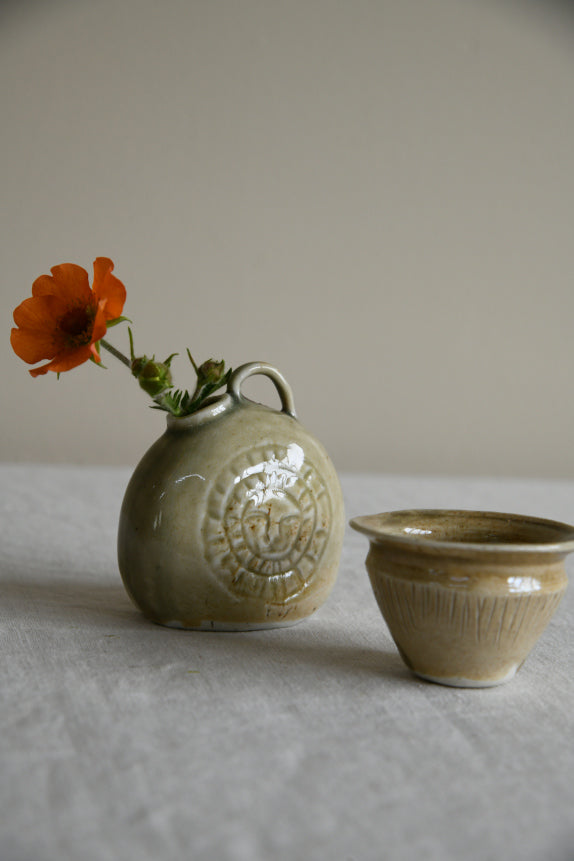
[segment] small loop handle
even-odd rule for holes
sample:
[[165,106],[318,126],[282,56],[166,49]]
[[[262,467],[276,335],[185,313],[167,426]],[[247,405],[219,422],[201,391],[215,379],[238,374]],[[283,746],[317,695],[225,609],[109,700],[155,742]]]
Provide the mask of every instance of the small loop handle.
[[237,368],[232,374],[229,380],[227,390],[230,395],[236,399],[242,398],[241,391],[241,387],[244,381],[249,377],[253,375],[260,374],[269,377],[275,385],[280,398],[283,412],[297,419],[292,390],[280,371],[271,365],[263,362],[251,362],[243,365]]

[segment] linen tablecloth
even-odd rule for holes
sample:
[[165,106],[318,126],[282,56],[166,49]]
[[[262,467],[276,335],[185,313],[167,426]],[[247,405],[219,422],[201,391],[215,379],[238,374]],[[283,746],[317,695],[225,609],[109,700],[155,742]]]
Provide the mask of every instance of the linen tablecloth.
[[[572,861],[574,857],[574,588],[568,591],[553,620],[517,677],[507,685],[487,690],[446,688],[417,680],[404,667],[375,603],[364,566],[366,538],[347,530],[338,580],[330,600],[310,619],[293,628],[244,633],[184,632],[149,624],[130,602],[121,584],[115,553],[117,519],[129,469],[4,464],[0,469],[1,548],[0,553],[1,706],[0,761],[0,860],[7,861],[77,861],[184,859],[219,861],[315,860],[366,861],[373,859]],[[520,512],[574,522],[574,482],[342,475],[347,516],[407,507],[461,507]]]

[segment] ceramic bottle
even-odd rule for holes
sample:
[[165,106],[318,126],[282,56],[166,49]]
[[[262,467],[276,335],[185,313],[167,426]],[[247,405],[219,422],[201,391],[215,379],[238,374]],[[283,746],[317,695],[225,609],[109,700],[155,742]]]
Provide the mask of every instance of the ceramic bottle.
[[[167,429],[142,458],[127,487],[121,510],[118,538],[118,558],[121,575],[129,596],[150,620],[165,625],[192,629],[245,630],[293,624],[314,612],[327,598],[335,581],[342,544],[344,517],[342,494],[336,471],[324,448],[297,420],[291,389],[280,372],[270,365],[256,362],[239,367],[231,377],[225,394],[212,398],[198,412],[182,418],[167,417]],[[264,374],[274,382],[281,401],[281,411],[248,400],[240,391],[244,380],[254,374]]]

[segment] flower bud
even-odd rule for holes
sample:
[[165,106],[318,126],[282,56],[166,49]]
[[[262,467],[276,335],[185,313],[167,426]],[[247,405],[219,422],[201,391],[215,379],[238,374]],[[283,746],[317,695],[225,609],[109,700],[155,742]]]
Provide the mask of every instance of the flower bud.
[[202,386],[209,385],[217,386],[222,382],[225,375],[225,364],[224,360],[218,361],[211,359],[201,364],[197,370],[198,384]]
[[158,362],[143,356],[132,361],[131,366],[132,373],[138,380],[140,387],[148,394],[153,397],[159,394],[165,390],[172,387],[172,379],[170,369],[168,364],[163,362]]

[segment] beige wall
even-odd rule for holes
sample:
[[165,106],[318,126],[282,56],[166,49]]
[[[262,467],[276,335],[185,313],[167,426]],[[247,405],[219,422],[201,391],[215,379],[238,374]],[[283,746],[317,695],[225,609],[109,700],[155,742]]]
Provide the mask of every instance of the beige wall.
[[[222,355],[233,365],[261,358],[279,366],[294,388],[299,416],[324,442],[340,469],[404,472],[574,476],[574,257],[574,17],[567,4],[468,0],[348,0],[53,0],[22,2],[4,5],[0,18],[0,75],[2,131],[2,349],[3,395],[0,459],[134,464],[165,425],[121,365],[109,359],[106,373],[89,364],[63,376],[32,379],[7,345],[12,308],[28,295],[34,278],[60,261],[73,261],[90,268],[94,256],[111,255],[128,290],[126,313],[133,319],[138,348],[161,355],[189,346],[198,359]],[[183,356],[175,365],[179,385],[192,384]],[[127,348],[127,332],[115,329],[109,339]],[[273,391],[264,385],[256,394],[273,402]]]

